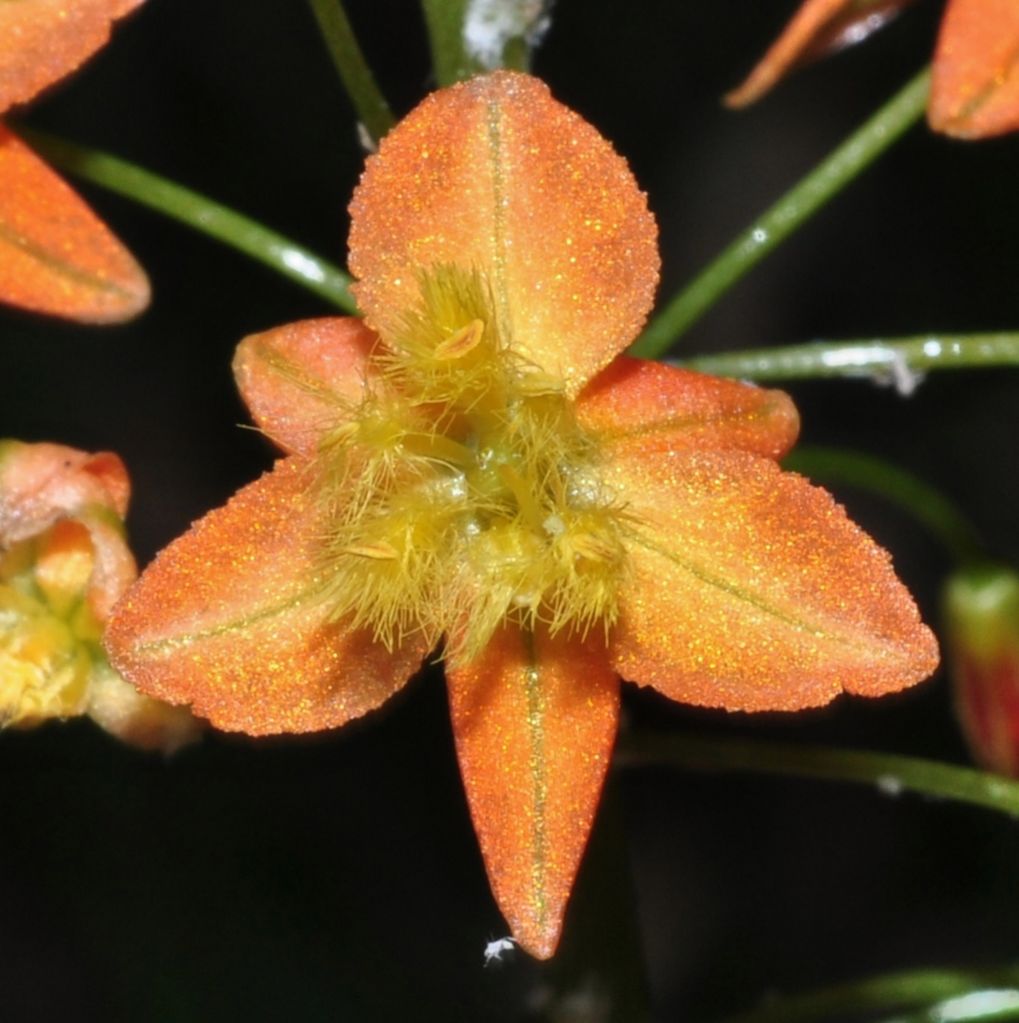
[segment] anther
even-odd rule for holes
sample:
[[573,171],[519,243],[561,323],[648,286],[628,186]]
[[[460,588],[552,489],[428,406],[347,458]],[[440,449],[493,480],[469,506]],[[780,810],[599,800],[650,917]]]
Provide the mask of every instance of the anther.
[[449,361],[461,358],[474,349],[481,341],[484,330],[484,322],[479,319],[474,319],[438,344],[434,350],[434,357],[439,360]]
[[391,545],[384,542],[373,544],[351,545],[341,549],[341,553],[374,560],[396,560],[400,553]]

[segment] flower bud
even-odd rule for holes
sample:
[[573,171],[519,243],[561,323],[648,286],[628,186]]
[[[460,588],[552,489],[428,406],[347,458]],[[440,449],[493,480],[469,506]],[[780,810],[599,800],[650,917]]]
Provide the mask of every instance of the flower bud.
[[975,761],[985,768],[1008,776],[1019,776],[1019,573],[1006,566],[990,565],[958,572],[948,581],[944,597],[950,669],[953,683],[956,712]]
[[31,727],[49,720],[88,714],[109,732],[138,747],[171,752],[197,737],[198,725],[189,713],[139,694],[110,667],[99,642],[111,607],[138,573],[122,532],[130,485],[122,462],[113,454],[90,455],[56,445],[0,441],[0,726]]

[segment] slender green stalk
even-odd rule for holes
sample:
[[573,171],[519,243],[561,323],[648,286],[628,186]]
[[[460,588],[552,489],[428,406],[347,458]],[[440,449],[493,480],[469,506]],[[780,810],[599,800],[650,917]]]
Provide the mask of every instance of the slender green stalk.
[[479,62],[469,56],[465,47],[463,27],[467,12],[469,0],[421,0],[422,7],[429,36],[434,71],[438,85],[443,86],[465,79],[484,70]]
[[356,305],[349,290],[350,278],[340,269],[306,248],[255,221],[197,193],[117,157],[22,127],[19,132],[50,162],[61,169],[155,210],[240,251],[257,260],[346,312],[356,312]]
[[380,90],[355,36],[341,0],[308,0],[331,56],[360,121],[373,140],[379,141],[395,123],[390,107]]
[[929,70],[923,70],[832,153],[743,232],[655,317],[633,347],[633,353],[645,357],[660,356],[733,285],[755,265],[810,218],[819,208],[840,191],[916,122],[923,114],[929,89]]
[[446,85],[495,68],[509,68],[525,71],[529,69],[531,52],[543,34],[548,21],[549,0],[421,0],[430,40],[434,70],[439,85]]
[[[868,1012],[909,1010],[938,1003],[943,1005],[950,1000],[958,1006],[960,998],[969,998],[977,994],[988,994],[1019,985],[1019,969],[1011,967],[991,970],[952,969],[925,969],[881,975],[800,994],[772,998],[761,1008],[727,1017],[719,1023],[807,1023],[814,1020],[820,1021]],[[945,1015],[944,1020],[960,1018]]]
[[975,990],[943,1001],[907,1015],[886,1018],[875,1023],[1002,1023],[1006,1021],[1019,1020],[1019,989],[1014,988]]
[[779,743],[723,736],[703,738],[686,735],[631,735],[621,740],[616,761],[627,767],[667,765],[713,771],[745,771],[798,777],[871,784],[890,795],[913,792],[970,804],[1013,816],[1019,816],[1019,783],[971,768],[893,754]]
[[827,485],[843,484],[877,494],[908,513],[936,539],[941,542],[958,563],[967,564],[984,558],[984,551],[976,528],[968,518],[950,499],[930,485],[895,465],[865,453],[844,449],[804,446],[793,451],[783,462],[786,467]]
[[1019,331],[957,335],[933,334],[894,339],[872,339],[837,342],[821,341],[804,344],[706,355],[674,363],[708,373],[765,381],[822,378],[863,378],[896,385],[902,392],[909,392],[918,381],[918,375],[933,370],[984,368],[1019,365]]

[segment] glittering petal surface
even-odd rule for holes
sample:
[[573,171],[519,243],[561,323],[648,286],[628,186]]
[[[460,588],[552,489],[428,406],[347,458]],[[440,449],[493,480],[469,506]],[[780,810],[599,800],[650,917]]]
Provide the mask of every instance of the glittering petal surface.
[[961,138],[976,138],[995,135],[1019,129],[1019,4],[1012,0],[950,0],[944,15],[934,59],[929,117],[931,128]]
[[0,113],[14,104],[25,102],[47,86],[75,69],[109,40],[112,22],[140,5],[143,0],[8,0],[0,3]]
[[130,488],[126,469],[118,456],[108,452],[91,454],[61,445],[0,440],[0,542],[12,544],[38,534],[59,519],[78,514],[88,508],[110,509],[119,519],[126,514]]
[[726,105],[736,108],[746,106],[758,100],[795,67],[862,40],[880,27],[913,0],[805,0],[776,41],[742,84],[725,97]]
[[379,153],[371,158],[351,205],[350,268],[359,281],[354,291],[369,324],[384,334],[392,317],[416,303],[419,272],[437,263],[484,270],[493,285],[498,311],[509,327],[515,349],[565,382],[573,394],[633,339],[648,313],[657,281],[656,229],[645,200],[625,163],[590,125],[551,98],[546,85],[529,76],[502,71],[432,94],[383,140]]
[[34,311],[88,323],[120,322],[134,317],[147,306],[151,294],[147,277],[132,256],[67,185],[7,129],[0,124],[0,254],[0,301]]
[[417,670],[426,651],[409,643],[392,655],[369,637],[328,622],[328,610],[318,598],[321,589],[316,547],[322,533],[321,513],[309,492],[306,463],[296,457],[280,462],[273,471],[237,493],[226,506],[207,515],[157,557],[115,610],[105,640],[112,663],[142,691],[172,703],[187,703],[219,728],[256,734],[309,731],[337,726],[378,706]]
[[607,453],[633,448],[648,452],[699,448],[710,449],[741,449],[776,459],[784,456],[795,442],[800,421],[793,403],[785,393],[644,360],[621,356],[592,380],[579,397],[575,409],[581,425],[594,432]]
[[323,432],[343,421],[362,396],[368,358],[377,341],[376,335],[355,318],[325,318],[298,322],[246,337],[238,346],[233,363],[234,374],[241,393],[259,427],[285,450],[312,454]]
[[552,955],[557,944],[568,896],[589,833],[617,727],[619,678],[609,667],[601,642],[583,643],[576,639],[529,636],[508,625],[497,635],[483,655],[472,665],[447,671],[453,725],[464,784],[493,892],[517,940],[526,951],[542,959]]
[[624,678],[656,688],[678,701],[737,710],[792,710],[825,704],[842,690],[870,696],[901,689],[928,676],[938,663],[936,641],[919,619],[915,604],[894,574],[887,554],[855,526],[827,493],[770,461],[740,451],[708,453],[684,452],[618,460],[609,477],[635,519],[631,576],[622,595],[621,617],[613,636],[613,662]]

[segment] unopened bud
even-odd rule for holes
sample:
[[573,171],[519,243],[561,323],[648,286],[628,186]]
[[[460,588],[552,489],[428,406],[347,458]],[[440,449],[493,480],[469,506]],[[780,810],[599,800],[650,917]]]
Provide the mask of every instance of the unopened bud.
[[983,566],[957,573],[948,582],[945,592],[946,641],[957,715],[975,761],[987,769],[1009,776],[1019,776],[1019,573],[1006,566]]

